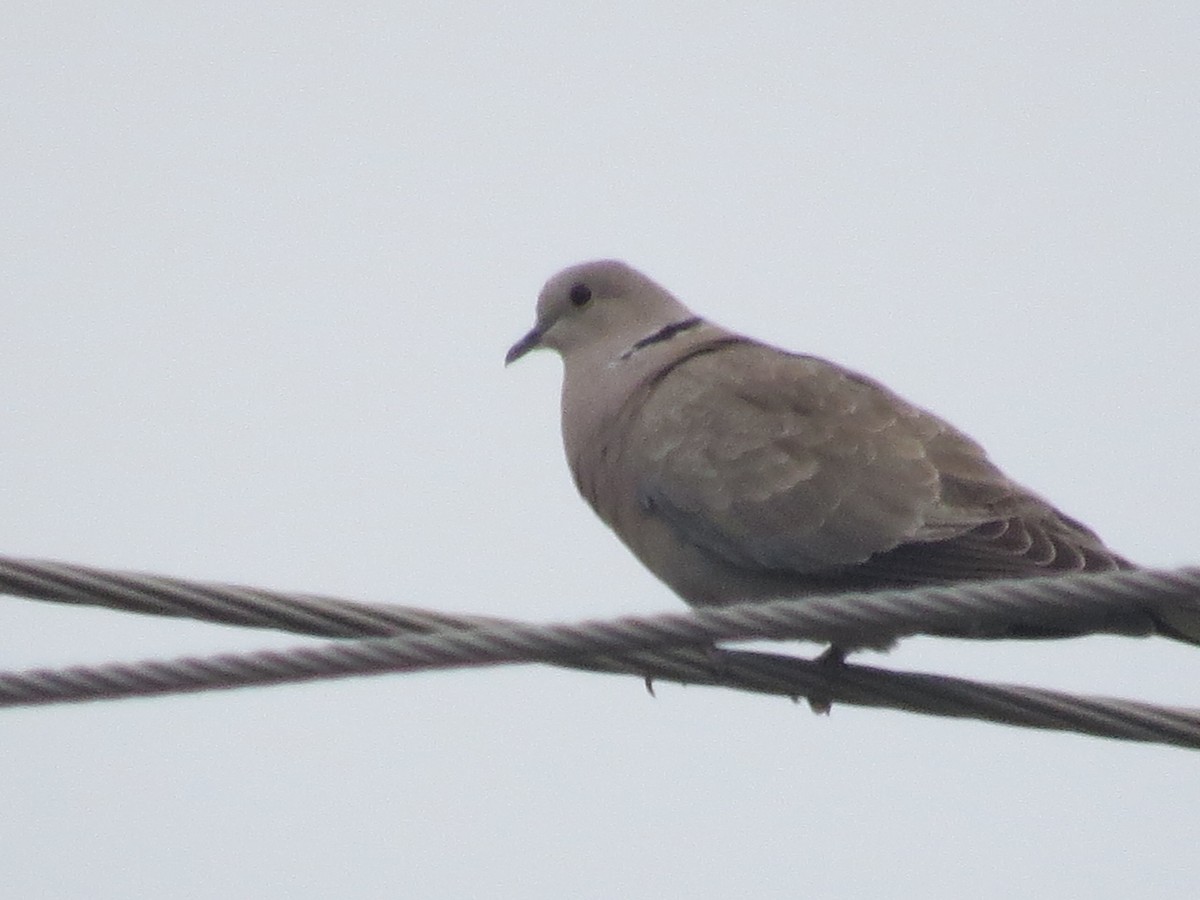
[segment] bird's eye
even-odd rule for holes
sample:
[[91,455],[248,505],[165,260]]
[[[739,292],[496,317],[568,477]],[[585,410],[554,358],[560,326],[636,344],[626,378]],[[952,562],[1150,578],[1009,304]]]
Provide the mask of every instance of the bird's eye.
[[573,305],[577,307],[581,307],[587,304],[592,298],[592,293],[590,288],[585,283],[576,283],[571,288],[569,294],[569,298]]

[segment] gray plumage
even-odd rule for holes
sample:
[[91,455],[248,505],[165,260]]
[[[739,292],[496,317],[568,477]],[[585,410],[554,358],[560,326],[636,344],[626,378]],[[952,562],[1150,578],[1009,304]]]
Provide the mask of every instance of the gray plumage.
[[[691,604],[701,605],[860,589],[1133,567],[1089,529],[1004,475],[972,439],[872,380],[815,357],[789,353],[727,331],[698,317],[659,285],[622,262],[600,261],[572,266],[550,279],[538,297],[536,326],[509,351],[507,363],[538,347],[551,347],[563,357],[562,429],[568,460],[577,488],[597,513],[650,570]],[[1200,633],[1181,635],[1141,614],[1115,626],[1130,633],[1164,631],[1195,641]],[[994,636],[1044,636],[1036,630]]]

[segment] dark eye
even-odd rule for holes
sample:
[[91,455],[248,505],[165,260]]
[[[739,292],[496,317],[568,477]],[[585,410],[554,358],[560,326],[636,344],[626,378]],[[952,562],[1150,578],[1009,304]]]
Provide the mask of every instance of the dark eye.
[[577,307],[581,307],[585,305],[591,300],[592,294],[591,289],[585,283],[576,283],[571,288],[569,294],[569,298],[573,305]]

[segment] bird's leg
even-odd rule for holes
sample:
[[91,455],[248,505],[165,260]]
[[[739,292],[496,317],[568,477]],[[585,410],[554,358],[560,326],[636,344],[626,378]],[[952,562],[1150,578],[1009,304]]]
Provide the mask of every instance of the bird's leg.
[[848,651],[844,648],[831,644],[826,650],[813,661],[826,668],[836,668],[844,665]]
[[[832,643],[826,650],[812,661],[829,675],[834,675],[838,669],[845,665],[845,660],[848,650]],[[832,698],[827,695],[813,695],[806,698],[809,706],[813,713],[820,715],[829,715],[832,705]]]

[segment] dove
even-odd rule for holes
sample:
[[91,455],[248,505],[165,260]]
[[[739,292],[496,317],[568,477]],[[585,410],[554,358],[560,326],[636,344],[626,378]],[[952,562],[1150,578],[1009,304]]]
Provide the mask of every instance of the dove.
[[[509,349],[506,365],[541,347],[555,351],[563,358],[562,433],[568,464],[579,493],[644,566],[689,604],[701,606],[872,589],[1134,568],[1133,564],[1106,546],[1094,531],[1006,476],[973,439],[872,379],[815,356],[788,352],[720,327],[696,314],[652,279],[619,260],[602,260],[573,265],[550,278],[538,296],[535,326]],[[1112,628],[1130,634],[1166,633],[1192,641],[1200,639],[1200,623],[1190,623],[1187,635],[1137,610]],[[999,637],[1067,636],[1062,632],[1016,625]]]

